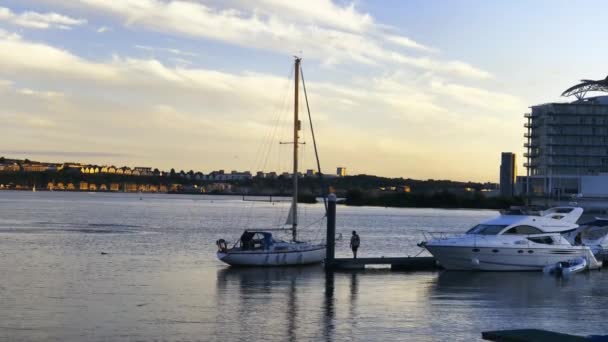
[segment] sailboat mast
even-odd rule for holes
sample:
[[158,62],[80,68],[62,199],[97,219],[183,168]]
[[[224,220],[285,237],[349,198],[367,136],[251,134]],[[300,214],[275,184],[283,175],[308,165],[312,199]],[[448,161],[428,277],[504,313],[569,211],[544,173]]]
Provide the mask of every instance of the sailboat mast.
[[298,218],[297,213],[298,191],[298,149],[299,145],[298,140],[299,137],[300,123],[298,115],[299,101],[299,86],[300,66],[301,58],[297,57],[295,59],[295,73],[294,78],[295,82],[294,95],[294,130],[293,153],[293,173],[292,177],[293,183],[292,208],[292,237],[293,241],[297,241],[297,230]]

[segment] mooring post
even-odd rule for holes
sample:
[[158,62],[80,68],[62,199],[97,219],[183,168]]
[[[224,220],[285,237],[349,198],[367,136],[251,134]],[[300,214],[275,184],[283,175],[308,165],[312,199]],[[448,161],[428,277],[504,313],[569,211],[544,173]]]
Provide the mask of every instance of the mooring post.
[[334,193],[330,193],[328,197],[327,219],[326,254],[325,267],[328,269],[333,268],[334,261],[335,257],[335,241],[336,219],[336,197]]

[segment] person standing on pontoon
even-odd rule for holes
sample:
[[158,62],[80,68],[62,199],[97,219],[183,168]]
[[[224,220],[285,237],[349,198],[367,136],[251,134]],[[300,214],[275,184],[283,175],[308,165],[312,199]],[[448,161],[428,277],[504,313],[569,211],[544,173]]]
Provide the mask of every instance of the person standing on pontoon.
[[359,247],[360,243],[360,238],[356,231],[352,231],[352,234],[350,242],[350,246],[353,252],[354,257],[356,260],[357,256],[357,251]]

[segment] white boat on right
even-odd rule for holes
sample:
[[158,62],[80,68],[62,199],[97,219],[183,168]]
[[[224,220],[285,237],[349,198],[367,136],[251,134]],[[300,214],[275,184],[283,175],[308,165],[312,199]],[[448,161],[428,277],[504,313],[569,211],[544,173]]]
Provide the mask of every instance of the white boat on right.
[[549,265],[544,267],[543,270],[544,273],[553,275],[558,276],[568,276],[577,273],[581,272],[587,269],[587,259],[580,257],[573,259],[559,262],[554,265]]
[[[510,212],[480,223],[463,234],[458,236],[434,238],[422,243],[435,258],[440,265],[449,270],[512,271],[540,271],[547,266],[578,258],[585,258],[588,270],[602,267],[602,262],[596,258],[603,250],[602,244],[606,239],[608,231],[608,219],[604,228],[588,225],[578,225],[577,222],[583,213],[583,209],[579,207],[556,207],[534,214],[519,212]],[[583,236],[589,237],[589,231],[595,231],[594,239],[583,240]]]

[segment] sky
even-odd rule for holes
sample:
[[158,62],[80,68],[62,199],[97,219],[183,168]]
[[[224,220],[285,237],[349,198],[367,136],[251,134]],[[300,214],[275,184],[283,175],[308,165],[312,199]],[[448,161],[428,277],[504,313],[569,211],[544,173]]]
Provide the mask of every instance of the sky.
[[[301,57],[323,172],[332,174],[339,165],[347,168],[349,174],[369,174],[391,177],[472,181],[497,181],[501,151],[516,152],[523,175],[523,116],[533,104],[570,101],[559,94],[582,79],[604,79],[608,73],[605,66],[608,48],[605,44],[607,1],[449,1],[211,0],[207,1],[169,0],[7,0],[0,2],[0,156],[46,161],[80,161],[88,163],[169,168],[207,172],[215,170],[289,171],[289,146],[278,143],[290,141],[288,124],[293,112],[293,55]],[[315,167],[307,123],[303,124],[302,170]],[[300,114],[307,115],[303,103]]]

